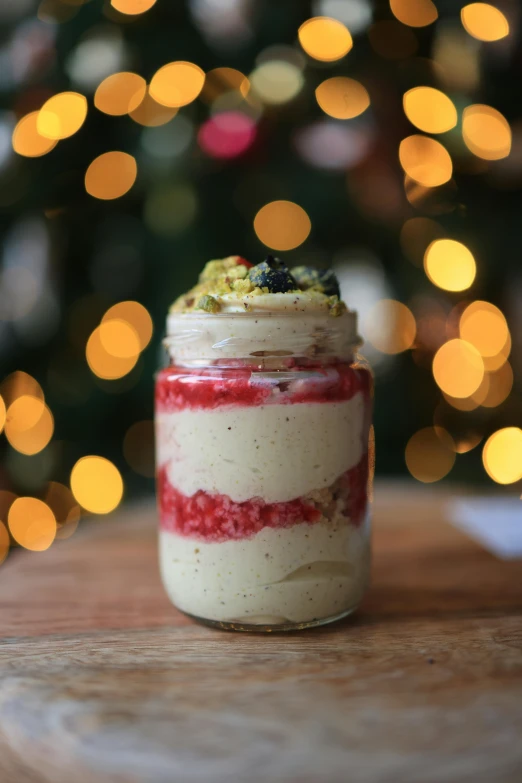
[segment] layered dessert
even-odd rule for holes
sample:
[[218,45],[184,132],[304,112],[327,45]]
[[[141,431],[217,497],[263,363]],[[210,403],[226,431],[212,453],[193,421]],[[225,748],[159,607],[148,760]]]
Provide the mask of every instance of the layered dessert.
[[347,614],[358,605],[367,584],[369,563],[368,489],[372,464],[369,445],[371,417],[371,375],[365,364],[353,358],[357,343],[354,316],[341,301],[334,273],[301,267],[289,271],[283,263],[271,257],[254,267],[239,256],[207,263],[197,286],[175,302],[167,320],[167,341],[173,364],[159,373],[156,390],[157,458],[161,572],[166,589],[173,603],[187,614],[228,627],[292,628],[319,624]]

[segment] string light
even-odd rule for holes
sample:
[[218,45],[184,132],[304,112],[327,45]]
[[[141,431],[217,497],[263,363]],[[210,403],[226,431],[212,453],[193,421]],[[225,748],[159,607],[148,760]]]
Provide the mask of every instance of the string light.
[[353,45],[352,35],[343,23],[335,19],[327,17],[314,17],[303,23],[298,30],[299,41],[304,51],[312,58],[320,61],[331,62],[341,59],[350,51]]
[[311,228],[311,221],[304,209],[291,201],[282,200],[268,203],[257,212],[254,221],[254,231],[262,243],[275,250],[290,250],[302,244],[309,235]]
[[103,80],[96,90],[94,98],[94,105],[101,111],[109,115],[121,116],[136,110],[144,100],[147,90],[146,81],[139,75],[132,72],[119,72],[112,75]]
[[403,97],[403,103],[404,111],[411,123],[424,132],[437,134],[446,132],[455,127],[457,123],[457,111],[451,99],[439,90],[431,87],[420,86],[407,91]]
[[42,136],[38,130],[37,123],[39,112],[35,111],[28,114],[21,119],[17,124],[14,129],[12,137],[12,144],[13,148],[16,153],[25,157],[39,157],[44,155],[51,151],[57,144],[56,140]]
[[471,286],[476,276],[476,263],[473,255],[465,245],[457,241],[449,239],[436,239],[427,248],[424,259],[424,267],[427,275],[432,283],[445,290],[452,291],[463,291]]
[[478,157],[487,160],[497,160],[507,157],[511,151],[512,137],[511,129],[508,122],[498,110],[486,105],[476,104],[465,108],[463,113],[462,128],[463,138],[466,145],[471,152]]
[[74,92],[65,92],[56,95],[47,100],[41,108],[37,118],[37,130],[40,135],[51,140],[58,140],[67,138],[75,134],[84,124],[87,114],[87,101],[84,95]]
[[390,0],[390,8],[395,17],[404,24],[413,27],[424,27],[436,21],[438,17],[438,13],[435,4],[430,0]]
[[113,463],[103,457],[95,456],[87,456],[80,459],[75,465],[71,473],[70,483],[72,492],[76,500],[83,508],[92,513],[99,514],[106,514],[111,512],[120,504],[123,494],[123,481],[119,471]]
[[438,349],[433,360],[433,374],[437,384],[446,395],[456,398],[470,397],[481,385],[484,375],[484,364],[481,355],[474,346],[458,337],[447,342]]
[[204,85],[205,75],[202,69],[193,63],[184,61],[176,61],[163,66],[154,74],[149,87],[150,94],[153,99],[164,106],[178,108],[194,101],[200,93]]
[[53,512],[45,502],[33,497],[20,497],[15,500],[9,509],[8,520],[9,529],[13,537],[22,547],[34,551],[43,551],[49,548],[54,541],[57,527]]
[[464,6],[461,10],[461,20],[465,29],[470,35],[479,40],[489,42],[498,40],[506,37],[509,33],[509,25],[508,21],[502,12],[497,8],[487,3],[478,2]]
[[89,166],[85,176],[85,187],[87,192],[94,197],[103,200],[111,200],[121,197],[131,189],[137,177],[137,165],[134,157],[126,153],[118,151],[111,151],[98,156]]
[[455,443],[447,431],[440,427],[426,427],[415,433],[408,442],[405,452],[405,459],[407,467],[412,476],[423,483],[433,483],[442,479],[450,472],[455,463]]
[[451,179],[453,168],[451,158],[445,147],[434,139],[419,135],[413,135],[406,138],[400,143],[399,152],[399,159],[402,167],[407,175],[417,182],[427,187],[436,187],[442,185]]
[[325,113],[337,119],[351,119],[363,113],[370,104],[370,99],[366,89],[359,81],[346,77],[333,77],[324,81],[315,89],[316,101]]
[[508,427],[497,431],[490,436],[484,446],[482,456],[484,468],[492,480],[500,484],[509,484],[514,483],[522,479],[522,430],[517,427]]

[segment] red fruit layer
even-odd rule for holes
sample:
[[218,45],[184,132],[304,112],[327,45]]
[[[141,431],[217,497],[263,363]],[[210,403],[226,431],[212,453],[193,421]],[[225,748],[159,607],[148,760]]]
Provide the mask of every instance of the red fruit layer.
[[360,390],[368,399],[371,395],[372,377],[366,368],[341,363],[334,366],[314,368],[312,377],[308,366],[301,381],[296,370],[294,380],[288,382],[288,374],[282,374],[281,382],[264,380],[261,374],[250,367],[190,369],[186,368],[168,367],[159,373],[156,384],[156,409],[161,412],[169,412],[187,408],[196,409],[200,408],[213,409],[225,406],[255,406],[268,403],[287,404],[336,402],[349,400]]
[[[250,538],[265,527],[278,528],[287,528],[299,523],[316,523],[323,514],[312,502],[303,498],[277,503],[266,503],[260,498],[253,498],[240,503],[232,501],[227,495],[210,494],[200,490],[191,496],[184,495],[170,484],[164,466],[158,472],[158,491],[161,526],[164,530],[208,542],[219,542]],[[358,465],[345,473],[339,480],[339,496],[345,499],[347,515],[352,525],[359,526],[363,523],[367,505],[368,456],[364,455]]]

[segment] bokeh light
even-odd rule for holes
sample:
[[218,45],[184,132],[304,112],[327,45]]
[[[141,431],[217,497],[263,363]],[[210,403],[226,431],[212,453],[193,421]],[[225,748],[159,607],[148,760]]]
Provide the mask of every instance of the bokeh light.
[[451,471],[456,460],[455,447],[453,440],[447,431],[440,427],[426,427],[416,432],[409,440],[405,452],[405,458],[407,467],[412,476],[423,483],[433,483],[442,479]]
[[48,153],[56,146],[57,141],[43,136],[38,131],[37,124],[39,112],[35,111],[28,114],[21,119],[15,127],[12,137],[12,144],[13,148],[16,153],[25,157],[39,157]]
[[406,198],[411,205],[417,210],[427,215],[432,215],[436,216],[451,213],[457,208],[457,187],[453,179],[450,180],[441,186],[433,187],[426,187],[405,174],[404,181],[404,189]]
[[146,420],[137,422],[130,426],[125,435],[123,443],[123,451],[125,459],[132,469],[138,474],[148,478],[153,478],[155,474],[154,443],[154,424],[152,420]]
[[119,72],[112,75],[103,80],[96,90],[94,98],[94,105],[101,111],[109,115],[121,116],[136,110],[144,100],[147,90],[147,85],[142,76],[132,72]]
[[153,323],[150,315],[146,308],[138,302],[129,300],[120,302],[114,305],[107,310],[102,319],[102,323],[109,320],[118,319],[128,323],[135,331],[139,339],[139,350],[143,351],[150,342],[153,332]]
[[2,432],[6,421],[6,408],[4,400],[2,396],[0,394],[0,433]]
[[8,555],[10,546],[10,539],[8,530],[4,522],[0,520],[0,565],[4,562]]
[[85,187],[87,192],[94,197],[103,200],[111,200],[121,197],[131,189],[137,177],[137,165],[134,157],[126,153],[118,151],[111,151],[98,156],[89,166],[85,176]]
[[474,346],[458,337],[447,342],[438,349],[433,360],[433,373],[436,383],[443,392],[451,397],[459,398],[470,397],[480,386],[484,377],[484,364],[481,355]]
[[176,61],[163,66],[154,74],[149,87],[151,97],[164,106],[177,108],[193,102],[199,95],[204,85],[205,75],[202,69],[194,63],[183,61]]
[[[500,368],[492,372],[487,372],[485,376],[485,388],[479,402],[482,407],[487,408],[495,408],[501,405],[509,396],[512,390],[514,381],[513,370],[508,360]],[[477,396],[473,394],[473,399]],[[481,391],[480,387],[477,394]]]
[[398,301],[390,299],[382,299],[375,304],[367,314],[364,320],[364,334],[376,349],[386,354],[396,354],[407,350],[413,346],[416,335],[416,322],[414,316],[407,306]]
[[302,89],[304,82],[303,74],[297,66],[289,62],[280,60],[273,60],[260,64],[250,75],[250,83],[253,93],[262,101],[267,104],[279,105],[292,100]]
[[270,202],[259,210],[254,219],[254,229],[257,236],[262,243],[273,249],[283,251],[292,249],[302,244],[309,235],[311,228],[310,219],[304,209],[292,201],[281,200]]
[[400,242],[403,252],[410,261],[417,266],[423,266],[424,258],[426,250],[431,243],[436,239],[442,238],[445,232],[442,226],[434,220],[424,217],[415,217],[406,220],[401,229],[400,236]]
[[133,327],[126,321],[119,319],[104,319],[99,327],[99,336],[101,344],[107,353],[118,358],[127,359],[136,357],[140,352],[140,341],[137,333]]
[[51,412],[47,406],[41,399],[27,395],[21,395],[8,408],[5,426],[5,434],[11,446],[19,452],[28,455],[33,455],[43,450],[51,440],[54,430],[54,420]]
[[413,27],[423,27],[435,22],[438,17],[437,8],[431,0],[390,0],[390,8],[395,17],[404,24]]
[[80,459],[75,465],[71,473],[70,483],[72,492],[76,500],[83,508],[92,513],[99,514],[107,514],[117,508],[123,496],[123,481],[119,471],[113,463],[101,456],[87,456]]
[[461,9],[461,17],[462,23],[465,29],[470,35],[479,40],[488,42],[498,40],[503,38],[509,34],[509,25],[508,21],[501,10],[487,3],[478,2],[469,4],[465,6]]
[[144,13],[154,6],[157,0],[110,0],[112,6],[118,11],[127,15],[138,15]]
[[9,408],[12,403],[19,397],[23,395],[28,395],[44,401],[44,394],[42,388],[36,379],[24,371],[16,371],[6,377],[0,385],[0,394],[2,395],[6,408]]
[[351,78],[339,76],[330,78],[322,82],[315,90],[316,99],[323,112],[337,119],[351,119],[363,113],[370,104],[370,99],[366,88],[359,82]]
[[404,111],[410,122],[422,131],[429,133],[444,133],[455,127],[457,123],[457,111],[451,99],[438,89],[425,86],[420,86],[407,91],[403,97],[403,103]]
[[148,88],[142,101],[137,108],[130,110],[129,115],[136,123],[146,127],[157,127],[167,124],[178,112],[178,108],[167,107],[157,102],[151,96]]
[[139,352],[131,356],[125,358],[111,354],[105,349],[101,339],[101,327],[97,327],[92,333],[89,338],[86,347],[86,357],[90,370],[98,377],[107,380],[114,380],[122,377],[126,375],[133,369],[137,362],[139,356]]
[[203,88],[201,93],[201,97],[208,102],[213,102],[222,95],[231,92],[237,92],[244,98],[248,95],[250,88],[250,83],[248,78],[240,71],[236,69],[228,67],[218,67],[207,72]]
[[507,322],[502,312],[497,307],[486,301],[476,301],[468,305],[462,313],[459,324],[460,337],[473,345],[483,357],[494,357],[503,352],[509,338],[509,330]]
[[463,243],[450,239],[436,239],[427,248],[424,259],[424,267],[427,275],[433,284],[445,290],[452,291],[463,291],[471,286],[476,276],[476,263],[472,253]]
[[466,107],[463,112],[462,129],[464,142],[470,151],[476,156],[485,160],[497,160],[507,157],[511,151],[512,137],[511,129],[508,122],[498,110],[486,105],[476,104]]
[[202,124],[198,134],[198,140],[201,147],[209,156],[221,159],[231,159],[237,157],[250,148],[256,136],[256,127],[254,121],[246,115],[237,111],[227,111],[210,118]]
[[346,55],[351,49],[353,45],[352,35],[343,23],[335,19],[327,17],[315,17],[303,23],[298,30],[299,41],[304,51],[312,58],[320,61],[331,62],[338,60]]
[[57,527],[56,538],[63,539],[69,538],[76,531],[81,515],[81,510],[70,489],[64,485],[54,481],[50,481],[47,486],[44,499],[45,503],[49,506],[53,513],[57,523]]
[[484,446],[482,457],[485,470],[494,481],[500,484],[509,484],[514,483],[522,479],[522,430],[517,427],[506,427],[495,432],[489,437]]
[[412,135],[402,140],[399,149],[399,160],[406,174],[421,185],[428,187],[436,187],[442,185],[451,179],[453,168],[451,158],[444,146],[437,141],[428,137],[419,135]]
[[15,500],[9,509],[8,520],[9,529],[15,541],[23,547],[33,551],[43,551],[49,548],[54,541],[57,527],[53,512],[45,502],[33,497],[20,497]]
[[40,135],[51,140],[58,140],[67,138],[73,135],[82,127],[87,115],[87,99],[79,93],[73,92],[65,92],[56,95],[46,101],[38,113],[37,122],[37,130]]

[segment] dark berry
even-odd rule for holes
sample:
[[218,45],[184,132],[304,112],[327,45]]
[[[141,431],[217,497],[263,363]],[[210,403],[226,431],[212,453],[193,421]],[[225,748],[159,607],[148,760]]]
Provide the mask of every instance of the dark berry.
[[261,288],[267,287],[271,293],[283,293],[296,289],[296,282],[286,267],[279,261],[269,256],[267,260],[250,269],[249,274],[249,278],[254,285]]
[[340,290],[338,281],[334,272],[330,269],[322,270],[307,266],[299,266],[292,269],[292,274],[298,285],[301,290],[306,290],[312,288],[321,292],[328,296],[336,296],[340,297]]

